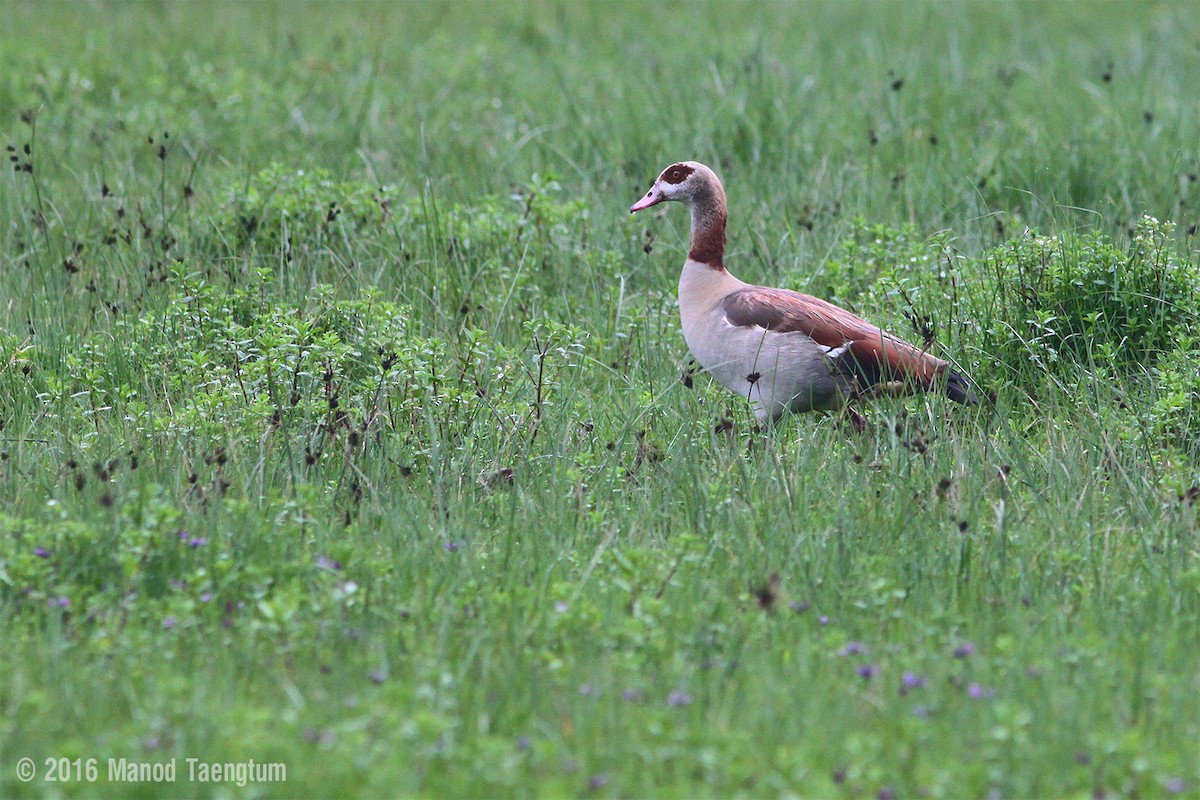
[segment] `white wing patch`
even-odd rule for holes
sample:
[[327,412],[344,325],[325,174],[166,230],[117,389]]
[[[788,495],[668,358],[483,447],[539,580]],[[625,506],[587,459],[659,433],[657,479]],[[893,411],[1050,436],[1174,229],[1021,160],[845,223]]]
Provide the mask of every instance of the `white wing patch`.
[[850,340],[837,347],[833,347],[822,345],[820,346],[830,360],[836,360],[842,357],[853,344]]
[[730,329],[742,331],[750,331],[761,334],[770,333],[778,333],[760,325],[756,324],[750,325],[743,325],[735,323],[730,319],[727,313],[722,313],[721,320]]

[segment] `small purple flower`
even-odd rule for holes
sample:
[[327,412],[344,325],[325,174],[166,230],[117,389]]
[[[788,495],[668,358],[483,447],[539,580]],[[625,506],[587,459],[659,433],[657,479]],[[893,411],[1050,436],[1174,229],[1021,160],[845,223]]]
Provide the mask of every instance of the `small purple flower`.
[[811,608],[811,604],[806,601],[791,601],[788,605],[791,610],[798,614],[806,612]]
[[1186,783],[1182,778],[1174,777],[1167,779],[1164,783],[1164,787],[1169,793],[1176,794],[1182,793],[1186,788]]
[[644,700],[645,694],[641,689],[634,688],[621,691],[621,699],[627,702],[640,702]]
[[869,680],[874,677],[879,673],[879,669],[877,665],[871,664],[865,664],[858,667],[857,672],[864,680]]
[[691,704],[693,699],[690,694],[682,690],[677,689],[670,692],[667,698],[667,702],[670,707],[683,707]]
[[179,539],[181,543],[194,548],[198,548],[207,544],[207,539],[203,537],[194,537],[186,530],[179,530]]
[[554,606],[554,610],[558,613],[564,613],[569,609],[569,604],[565,601],[557,601]]
[[38,546],[34,551],[35,555],[40,558],[47,559],[50,555],[50,551],[44,547]]
[[877,793],[877,800],[895,800],[896,792],[893,788],[884,786]]
[[972,682],[968,687],[967,691],[969,696],[974,699],[984,698],[993,696],[995,694],[994,690],[984,687],[978,683]]
[[381,669],[376,669],[368,673],[368,679],[375,684],[381,684],[386,680],[387,674],[385,670]]
[[211,601],[212,597],[211,592],[205,592],[200,595],[200,602],[207,603]]
[[844,657],[869,653],[869,649],[867,645],[857,641],[850,641],[839,652],[840,656]]
[[603,787],[608,783],[608,779],[606,775],[602,773],[597,773],[589,778],[589,789],[593,790],[597,790]]
[[317,555],[315,559],[316,563],[320,568],[331,571],[340,571],[342,567],[341,563],[331,559],[323,555]]
[[178,623],[176,618],[172,616],[168,616],[163,619],[162,625],[164,629],[170,629],[175,627]]
[[820,625],[824,626],[828,624],[829,618],[825,615],[821,615],[818,620]]
[[444,550],[451,552],[456,551],[464,547],[465,543],[461,541],[453,540],[445,541],[442,546]]
[[520,751],[526,751],[530,749],[532,741],[530,735],[522,735],[517,739],[516,748]]
[[901,691],[902,693],[912,689],[922,688],[926,686],[926,678],[910,671],[905,671],[902,676],[902,686]]
[[48,599],[48,606],[53,607],[66,608],[70,606],[70,601],[68,597],[64,596],[58,596],[58,597]]
[[976,647],[970,642],[965,642],[954,649],[953,653],[953,657],[957,659],[964,659],[973,653]]

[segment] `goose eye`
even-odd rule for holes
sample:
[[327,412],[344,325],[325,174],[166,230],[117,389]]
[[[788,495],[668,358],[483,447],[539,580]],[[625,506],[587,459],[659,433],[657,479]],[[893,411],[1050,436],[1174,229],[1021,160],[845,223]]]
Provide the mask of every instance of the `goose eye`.
[[679,185],[691,176],[693,169],[683,164],[678,164],[667,168],[663,173],[661,179],[672,185]]

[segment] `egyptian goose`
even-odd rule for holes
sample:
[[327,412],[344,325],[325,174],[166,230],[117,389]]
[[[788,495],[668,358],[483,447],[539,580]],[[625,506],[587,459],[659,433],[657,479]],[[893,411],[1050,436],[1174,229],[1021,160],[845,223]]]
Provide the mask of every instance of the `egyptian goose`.
[[666,167],[646,195],[631,206],[631,214],[665,201],[680,201],[691,207],[690,247],[679,282],[679,304],[685,341],[700,365],[725,387],[749,399],[760,422],[774,422],[786,413],[847,408],[854,422],[861,427],[861,417],[847,407],[848,401],[873,389],[940,389],[959,404],[976,402],[965,377],[950,370],[947,362],[883,331],[842,308],[804,293],[746,284],[726,270],[723,263],[727,209],[723,185],[712,169],[698,162],[686,161]]

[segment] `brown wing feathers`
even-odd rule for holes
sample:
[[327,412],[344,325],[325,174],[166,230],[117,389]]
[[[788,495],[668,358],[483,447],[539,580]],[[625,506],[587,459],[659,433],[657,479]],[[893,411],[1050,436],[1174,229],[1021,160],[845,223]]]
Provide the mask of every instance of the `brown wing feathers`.
[[722,301],[725,314],[731,324],[750,327],[755,326],[781,333],[801,332],[829,349],[848,348],[837,360],[847,373],[857,378],[862,390],[884,381],[911,381],[928,388],[937,375],[946,369],[947,363],[885,332],[847,311],[815,297],[788,290],[752,287],[732,293]]

